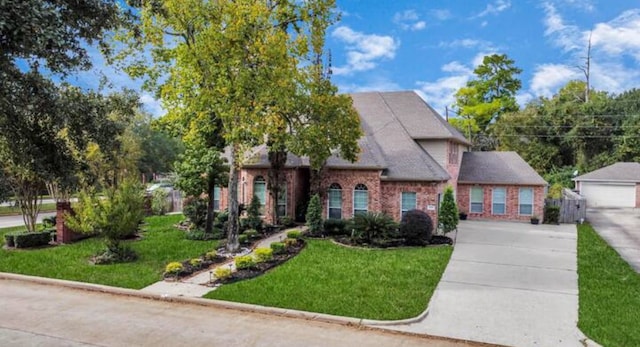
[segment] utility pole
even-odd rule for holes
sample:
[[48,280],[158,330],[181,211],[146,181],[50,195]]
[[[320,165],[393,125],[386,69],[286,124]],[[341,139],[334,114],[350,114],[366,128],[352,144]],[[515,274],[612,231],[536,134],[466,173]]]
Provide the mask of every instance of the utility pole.
[[588,39],[587,55],[585,59],[586,60],[585,65],[577,67],[582,71],[585,76],[586,80],[585,93],[585,103],[589,102],[590,80],[590,76],[591,54],[591,50],[592,32],[590,32],[589,41]]

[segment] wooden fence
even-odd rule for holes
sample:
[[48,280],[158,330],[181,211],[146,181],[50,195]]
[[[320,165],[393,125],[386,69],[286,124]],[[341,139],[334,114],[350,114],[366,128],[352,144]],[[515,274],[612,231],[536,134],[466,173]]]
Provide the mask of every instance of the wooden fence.
[[560,199],[546,199],[545,204],[556,206],[560,206],[560,210],[559,223],[574,223],[586,220],[586,199],[578,194],[566,188],[563,191],[563,197]]

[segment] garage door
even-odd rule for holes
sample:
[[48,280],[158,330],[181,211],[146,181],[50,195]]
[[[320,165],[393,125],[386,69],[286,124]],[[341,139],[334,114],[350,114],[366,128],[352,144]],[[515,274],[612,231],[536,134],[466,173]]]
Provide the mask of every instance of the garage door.
[[634,184],[606,184],[598,183],[582,182],[580,192],[587,200],[587,205],[590,207],[635,207],[635,196],[636,192]]

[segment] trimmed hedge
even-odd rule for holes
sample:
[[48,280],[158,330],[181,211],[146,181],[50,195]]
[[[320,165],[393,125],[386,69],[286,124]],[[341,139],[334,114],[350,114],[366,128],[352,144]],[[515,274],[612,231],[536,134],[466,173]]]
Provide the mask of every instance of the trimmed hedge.
[[347,221],[343,219],[326,219],[324,222],[324,232],[328,235],[349,235],[350,231],[347,228]]
[[543,223],[546,224],[559,224],[560,210],[560,206],[545,205],[544,210],[544,218]]
[[[20,233],[11,235],[13,240],[13,245],[17,248],[26,248],[37,247],[41,246],[48,245],[51,240],[51,231],[42,231],[44,232],[24,233]],[[6,238],[8,246],[10,244],[9,240],[10,239]]]

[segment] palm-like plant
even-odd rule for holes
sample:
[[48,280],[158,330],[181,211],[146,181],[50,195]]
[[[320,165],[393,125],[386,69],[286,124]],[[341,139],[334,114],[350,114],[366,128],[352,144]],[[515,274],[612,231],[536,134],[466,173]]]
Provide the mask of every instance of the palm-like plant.
[[356,215],[353,220],[353,225],[354,237],[363,241],[363,242],[370,243],[377,238],[388,238],[396,231],[397,225],[389,215],[383,213],[370,212]]

